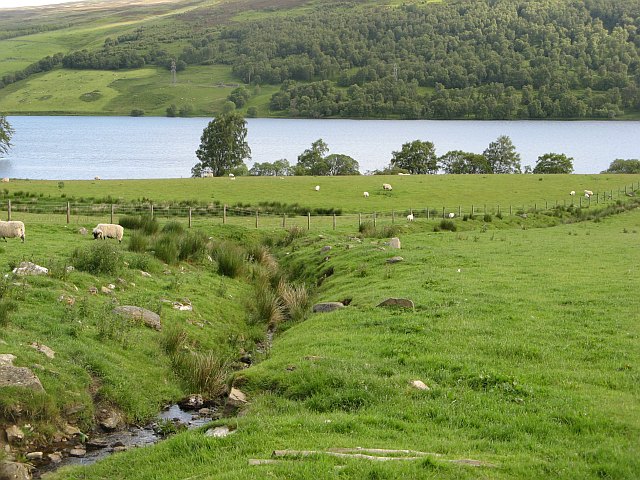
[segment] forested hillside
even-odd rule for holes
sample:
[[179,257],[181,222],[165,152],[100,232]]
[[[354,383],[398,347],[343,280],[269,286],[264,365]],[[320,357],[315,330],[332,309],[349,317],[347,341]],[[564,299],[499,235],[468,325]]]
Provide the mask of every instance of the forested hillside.
[[[227,3],[195,2],[177,4],[181,9],[171,16],[165,11],[156,20],[135,22],[117,35],[104,36],[91,45],[40,58],[22,71],[5,73],[0,86],[7,86],[54,67],[67,70],[128,70],[154,66],[158,75],[166,74],[173,61],[181,79],[188,79],[190,68],[223,68],[244,91],[217,93],[219,101],[210,103],[207,113],[236,108],[253,115],[309,117],[402,118],[615,118],[640,113],[640,0],[452,0],[441,2],[336,2],[291,0],[257,2],[234,1]],[[13,34],[28,37],[29,29],[22,28]],[[10,31],[0,31],[0,38],[11,36]],[[258,87],[271,86],[267,96]],[[205,113],[199,106],[195,113]]]

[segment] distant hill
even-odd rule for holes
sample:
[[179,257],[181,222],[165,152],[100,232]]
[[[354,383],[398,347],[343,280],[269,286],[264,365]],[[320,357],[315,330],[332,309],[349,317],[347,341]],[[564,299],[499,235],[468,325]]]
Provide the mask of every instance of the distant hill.
[[557,118],[638,118],[640,112],[640,0],[462,0],[439,2],[420,1],[234,0],[223,2],[200,0],[127,2],[118,0],[70,3],[62,6],[6,10],[0,19],[0,112],[11,114],[56,114],[208,116],[236,108],[248,116],[384,118],[461,118],[484,119]]

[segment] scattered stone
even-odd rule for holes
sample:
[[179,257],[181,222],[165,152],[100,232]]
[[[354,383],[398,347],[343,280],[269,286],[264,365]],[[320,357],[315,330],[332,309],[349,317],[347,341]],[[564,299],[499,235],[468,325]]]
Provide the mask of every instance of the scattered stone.
[[202,408],[204,404],[204,400],[201,394],[191,394],[178,402],[180,407],[186,410],[194,410]]
[[16,356],[12,354],[0,354],[0,366],[6,365],[11,366],[13,366],[13,362],[16,358]]
[[399,249],[401,248],[401,243],[399,238],[395,237],[391,238],[391,239],[389,244],[390,248]]
[[45,391],[38,377],[27,367],[17,367],[10,365],[0,365],[0,387],[21,387],[39,391]]
[[5,431],[8,443],[14,445],[19,443],[24,440],[24,433],[17,425],[13,425],[4,430]]
[[41,344],[37,342],[32,342],[30,345],[31,348],[33,348],[42,353],[50,359],[53,359],[55,356],[55,352],[49,347],[43,344]]
[[75,267],[71,265],[67,265],[65,269],[67,273],[70,273],[74,271],[75,269]]
[[28,460],[42,460],[43,456],[44,458],[44,453],[40,451],[35,451],[37,452],[30,452],[26,454],[27,461]]
[[113,292],[114,291],[110,288],[103,286],[101,288],[101,292],[104,294],[112,294]]
[[117,284],[118,283],[124,286],[128,285],[126,280],[122,278],[118,278],[117,280]]
[[149,273],[144,271],[140,271],[141,275],[141,276],[150,278],[151,277],[151,273],[150,275]]
[[247,403],[245,394],[238,389],[232,387],[227,400],[227,405],[235,407],[240,407]]
[[405,308],[409,308],[414,309],[414,303],[411,299],[397,298],[388,298],[382,302],[377,305],[378,307],[395,306]]
[[325,253],[331,250],[332,248],[333,247],[326,245],[328,246],[323,246],[321,249],[321,253]]
[[147,326],[156,330],[161,330],[161,321],[159,315],[149,310],[135,306],[119,306],[112,311],[116,314],[122,315],[134,320],[140,320]]
[[178,302],[173,302],[172,304],[174,309],[181,311],[192,311],[193,309],[192,305],[189,303],[185,304]]
[[405,259],[404,258],[400,256],[395,256],[386,260],[386,263],[393,264],[401,262]]
[[75,303],[75,298],[70,296],[61,295],[58,299],[58,301],[66,304],[70,306],[73,306]]
[[52,463],[57,464],[61,462],[62,461],[62,457],[60,453],[55,452],[55,453],[48,454],[47,456]]
[[113,450],[112,450],[114,453],[126,451],[128,448],[124,445],[121,445],[113,447]]
[[91,449],[101,449],[105,448],[109,446],[107,441],[103,439],[97,439],[95,438],[86,442],[86,446]]
[[100,420],[99,425],[105,430],[109,431],[113,431],[117,429],[120,425],[124,423],[122,420],[120,415],[116,412],[109,412],[105,417]]
[[74,448],[73,448],[69,451],[69,455],[72,457],[83,457],[86,455],[86,451],[84,448],[76,447]]
[[425,383],[420,380],[415,380],[411,382],[411,386],[419,390],[423,390],[427,391],[430,390],[430,386],[429,388]]
[[108,284],[107,287],[108,288],[112,290],[113,290],[117,287],[113,284]]
[[44,275],[48,274],[48,269],[44,267],[39,266],[31,262],[21,262],[18,267],[14,268],[12,272],[16,275],[20,276],[31,275]]
[[198,410],[198,414],[201,416],[209,416],[213,414],[214,412],[214,410],[209,408],[201,408]]
[[28,480],[32,479],[28,466],[21,463],[13,462],[4,462],[0,464],[0,480]]
[[338,309],[344,308],[344,304],[340,302],[325,302],[314,305],[312,311],[315,313],[324,313],[331,312]]
[[217,427],[208,429],[205,433],[205,436],[208,437],[221,438],[225,437],[230,434],[235,433],[235,430],[231,431],[228,426],[219,426]]
[[82,433],[77,427],[67,424],[64,428],[63,430],[65,434],[65,435],[70,436],[80,435]]
[[86,228],[82,227],[78,230],[78,233],[81,235],[86,235],[88,234],[88,230]]
[[97,295],[98,291],[97,287],[91,286],[90,288],[89,286],[88,293],[89,293],[93,295]]

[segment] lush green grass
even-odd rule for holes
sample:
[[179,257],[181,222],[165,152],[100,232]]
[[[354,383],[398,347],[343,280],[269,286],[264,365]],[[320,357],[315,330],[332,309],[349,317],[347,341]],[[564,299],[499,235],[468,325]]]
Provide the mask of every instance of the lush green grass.
[[[468,213],[473,205],[475,211],[497,211],[498,206],[504,212],[530,209],[535,206],[539,209],[558,205],[589,205],[588,201],[580,193],[586,189],[596,192],[613,194],[613,200],[624,197],[624,187],[640,183],[640,175],[422,175],[416,176],[294,177],[239,177],[234,181],[225,178],[138,180],[64,181],[61,189],[59,181],[16,180],[4,185],[4,199],[13,197],[15,202],[16,193],[42,196],[41,201],[53,200],[113,201],[131,202],[146,199],[155,203],[188,201],[206,203],[218,202],[224,204],[249,208],[262,205],[262,210],[269,211],[274,209],[273,204],[297,205],[304,209],[338,209],[345,213],[400,212],[413,209],[418,218],[425,216],[424,209],[458,213],[458,207]],[[382,191],[382,183],[392,183],[393,192]],[[109,193],[111,200],[104,200],[105,191]],[[574,198],[568,194],[571,190],[578,192]],[[362,197],[365,190],[371,194],[369,198]],[[313,190],[315,185],[321,185],[320,191]],[[590,205],[595,206],[595,196]]]
[[[597,221],[542,229],[441,233],[417,231],[403,235],[401,252],[380,249],[385,239],[359,242],[341,235],[310,236],[299,239],[285,249],[288,267],[314,279],[331,266],[335,273],[323,282],[317,297],[322,300],[353,299],[347,309],[317,316],[280,332],[267,360],[236,375],[235,383],[249,394],[250,402],[246,415],[220,421],[238,430],[226,439],[205,438],[200,431],[179,435],[153,448],[116,455],[90,468],[61,471],[55,478],[335,478],[633,478],[639,470],[640,399],[637,366],[640,362],[637,328],[639,274],[633,263],[640,233],[640,210]],[[248,466],[249,458],[270,458],[273,449],[322,450],[346,447],[409,449],[442,454],[425,460],[381,463],[364,460],[318,456],[284,460],[272,465]],[[390,296],[411,298],[417,304],[414,311],[375,308],[376,303]],[[471,467],[452,464],[445,460],[469,458],[491,463],[494,467]],[[421,392],[408,385],[417,378],[432,388]],[[405,261],[391,266],[384,261],[399,252]],[[327,262],[320,250],[323,245],[332,245]]]

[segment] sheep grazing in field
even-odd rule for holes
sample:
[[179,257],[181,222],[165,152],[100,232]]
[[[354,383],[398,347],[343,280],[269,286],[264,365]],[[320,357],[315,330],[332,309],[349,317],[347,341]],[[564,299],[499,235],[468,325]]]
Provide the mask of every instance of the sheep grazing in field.
[[363,194],[364,198],[369,198],[369,192],[366,192],[366,190]]
[[119,243],[122,241],[124,230],[121,225],[113,224],[98,224],[93,230],[94,239],[101,239],[112,238],[117,239]]
[[451,211],[448,215],[449,218],[453,218],[455,217],[455,213],[452,212]]
[[319,191],[320,190],[320,186],[318,185],[317,185],[314,187],[315,191]]
[[571,191],[569,194],[572,196],[575,196],[576,192],[575,191]]
[[414,216],[411,212],[411,214],[407,215],[406,219],[410,222],[414,221]]
[[392,190],[392,186],[389,184],[386,183],[382,185],[383,190],[390,191]]
[[95,175],[94,180],[101,180],[101,177],[97,176],[96,177]]
[[229,178],[235,178],[235,175],[232,173],[230,173],[228,174]]
[[10,179],[8,177],[4,177],[3,179],[2,177],[2,183],[9,183]]
[[593,196],[593,192],[589,190],[584,190],[585,197],[589,198],[589,197]]
[[25,240],[25,224],[21,221],[0,221],[0,238],[3,238],[6,242],[6,238],[21,238],[23,243]]

